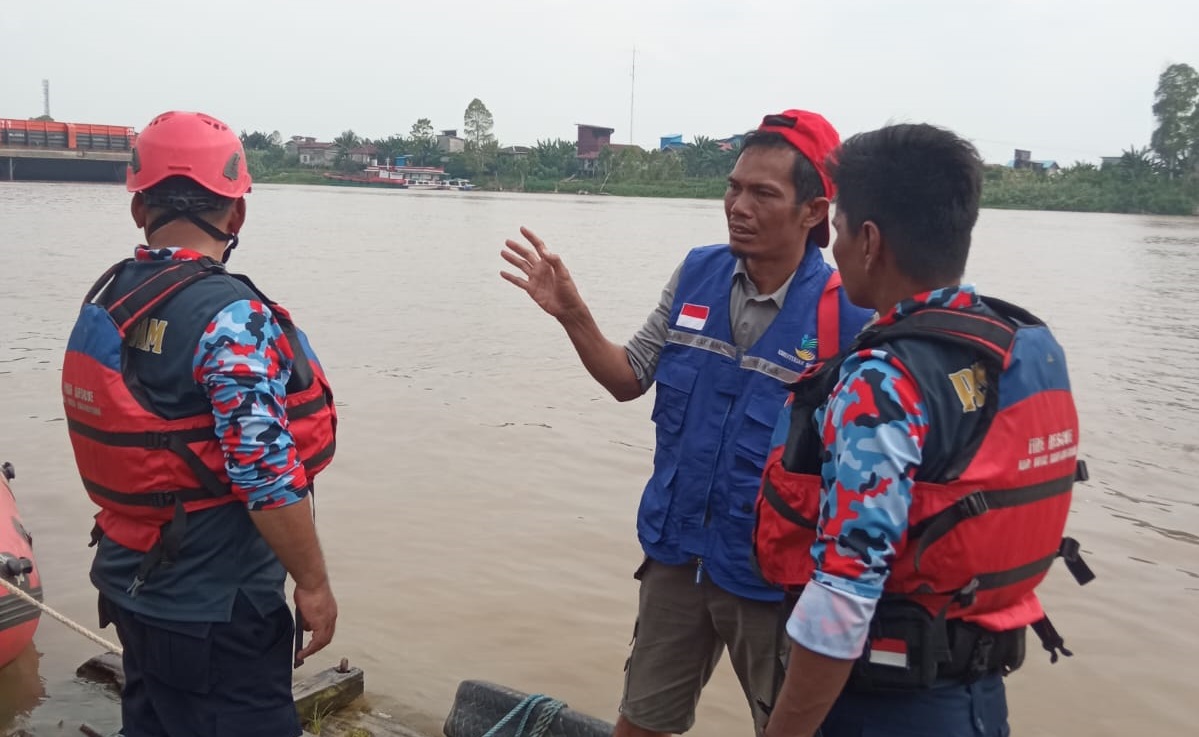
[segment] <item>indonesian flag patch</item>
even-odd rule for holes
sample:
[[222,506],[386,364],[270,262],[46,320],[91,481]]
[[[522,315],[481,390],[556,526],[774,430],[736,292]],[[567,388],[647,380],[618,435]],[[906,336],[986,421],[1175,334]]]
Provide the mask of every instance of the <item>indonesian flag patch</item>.
[[906,641],[899,639],[882,638],[870,641],[869,662],[880,665],[906,669],[908,665],[908,653]]
[[689,303],[685,303],[682,307],[676,321],[676,325],[693,330],[702,330],[709,314],[709,307]]

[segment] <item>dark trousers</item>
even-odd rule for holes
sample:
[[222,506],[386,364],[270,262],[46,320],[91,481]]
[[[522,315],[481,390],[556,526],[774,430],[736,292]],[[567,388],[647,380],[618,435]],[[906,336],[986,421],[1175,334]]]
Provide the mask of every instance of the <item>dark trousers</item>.
[[127,611],[101,596],[100,605],[101,620],[114,623],[123,648],[123,663],[126,682],[122,694],[123,737],[295,737],[302,734],[291,691],[294,623],[286,604],[263,617],[239,592],[229,623],[197,623],[162,620]]
[[864,694],[844,692],[834,705],[821,728],[822,737],[1008,737],[1007,708],[1004,684],[1001,676],[994,674],[970,684],[947,685],[916,692],[888,694]]

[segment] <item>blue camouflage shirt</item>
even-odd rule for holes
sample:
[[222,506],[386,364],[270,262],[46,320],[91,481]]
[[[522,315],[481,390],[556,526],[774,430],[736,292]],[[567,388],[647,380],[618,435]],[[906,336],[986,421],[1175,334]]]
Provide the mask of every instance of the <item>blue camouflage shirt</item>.
[[[866,349],[846,358],[828,402],[815,414],[814,420],[823,440],[825,459],[822,468],[821,512],[811,553],[817,568],[788,619],[786,629],[791,638],[806,649],[837,659],[855,659],[862,654],[871,620],[894,558],[903,551],[906,541],[911,493],[928,430],[927,411],[918,386],[900,361],[880,349]],[[978,304],[973,286],[963,285],[921,294],[904,301],[878,320],[878,324],[895,323],[920,305],[962,307]]]
[[[283,402],[292,365],[292,352],[269,308],[258,300],[237,300],[214,316],[196,347],[193,362],[193,377],[211,400],[216,432],[226,456],[226,467],[234,493],[244,504],[230,504],[189,514],[182,556],[172,566],[156,568],[135,598],[126,592],[142,559],[142,553],[124,548],[107,538],[101,539],[90,577],[101,593],[122,607],[146,616],[175,621],[210,622],[229,620],[236,594],[241,591],[262,614],[268,613],[284,603],[285,570],[254,525],[247,511],[277,508],[301,501],[308,493],[308,481],[289,428]],[[202,255],[188,249],[139,247],[134,254],[140,260],[197,259]]]

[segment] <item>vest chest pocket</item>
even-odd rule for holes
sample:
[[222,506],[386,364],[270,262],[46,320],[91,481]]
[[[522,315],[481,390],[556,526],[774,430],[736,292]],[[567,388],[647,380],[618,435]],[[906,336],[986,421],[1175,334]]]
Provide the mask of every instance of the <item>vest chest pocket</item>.
[[735,438],[731,439],[734,450],[734,457],[730,468],[732,492],[729,500],[730,504],[729,513],[732,517],[750,520],[755,519],[754,503],[770,449],[772,435],[785,401],[784,397],[765,394],[751,397],[747,406],[744,418]]
[[655,373],[656,395],[652,418],[660,431],[669,434],[677,433],[682,428],[698,372],[696,368],[674,360],[668,360],[659,364]]
[[750,460],[756,464],[760,473],[770,449],[771,437],[784,407],[785,395],[757,394],[749,399],[743,420],[734,439],[737,455]]

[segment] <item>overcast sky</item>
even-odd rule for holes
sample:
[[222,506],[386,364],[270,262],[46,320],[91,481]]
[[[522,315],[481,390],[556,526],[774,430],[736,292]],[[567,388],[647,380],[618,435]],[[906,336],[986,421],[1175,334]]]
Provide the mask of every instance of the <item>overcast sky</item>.
[[1014,147],[1030,148],[1035,159],[1090,160],[1148,142],[1154,124],[1151,107],[1158,74],[1172,62],[1199,65],[1199,0],[843,0],[820,3],[801,0],[532,0],[436,2],[337,0],[150,2],[127,0],[4,1],[0,16],[0,117],[29,117],[42,113],[42,78],[51,80],[51,113],[57,120],[143,126],[155,113],[171,108],[207,111],[235,127],[330,138],[348,127],[369,138],[407,132],[417,117],[431,117],[435,128],[462,128],[463,110],[477,96],[495,115],[495,133],[503,144],[533,144],[538,138],[574,138],[577,121],[614,127],[614,143],[630,141],[630,63],[637,48],[633,141],[649,148],[663,135],[722,137],[754,126],[763,114],[795,106],[822,112],[844,136],[895,121],[924,121],[947,126],[974,140],[989,162],[1007,162]]

